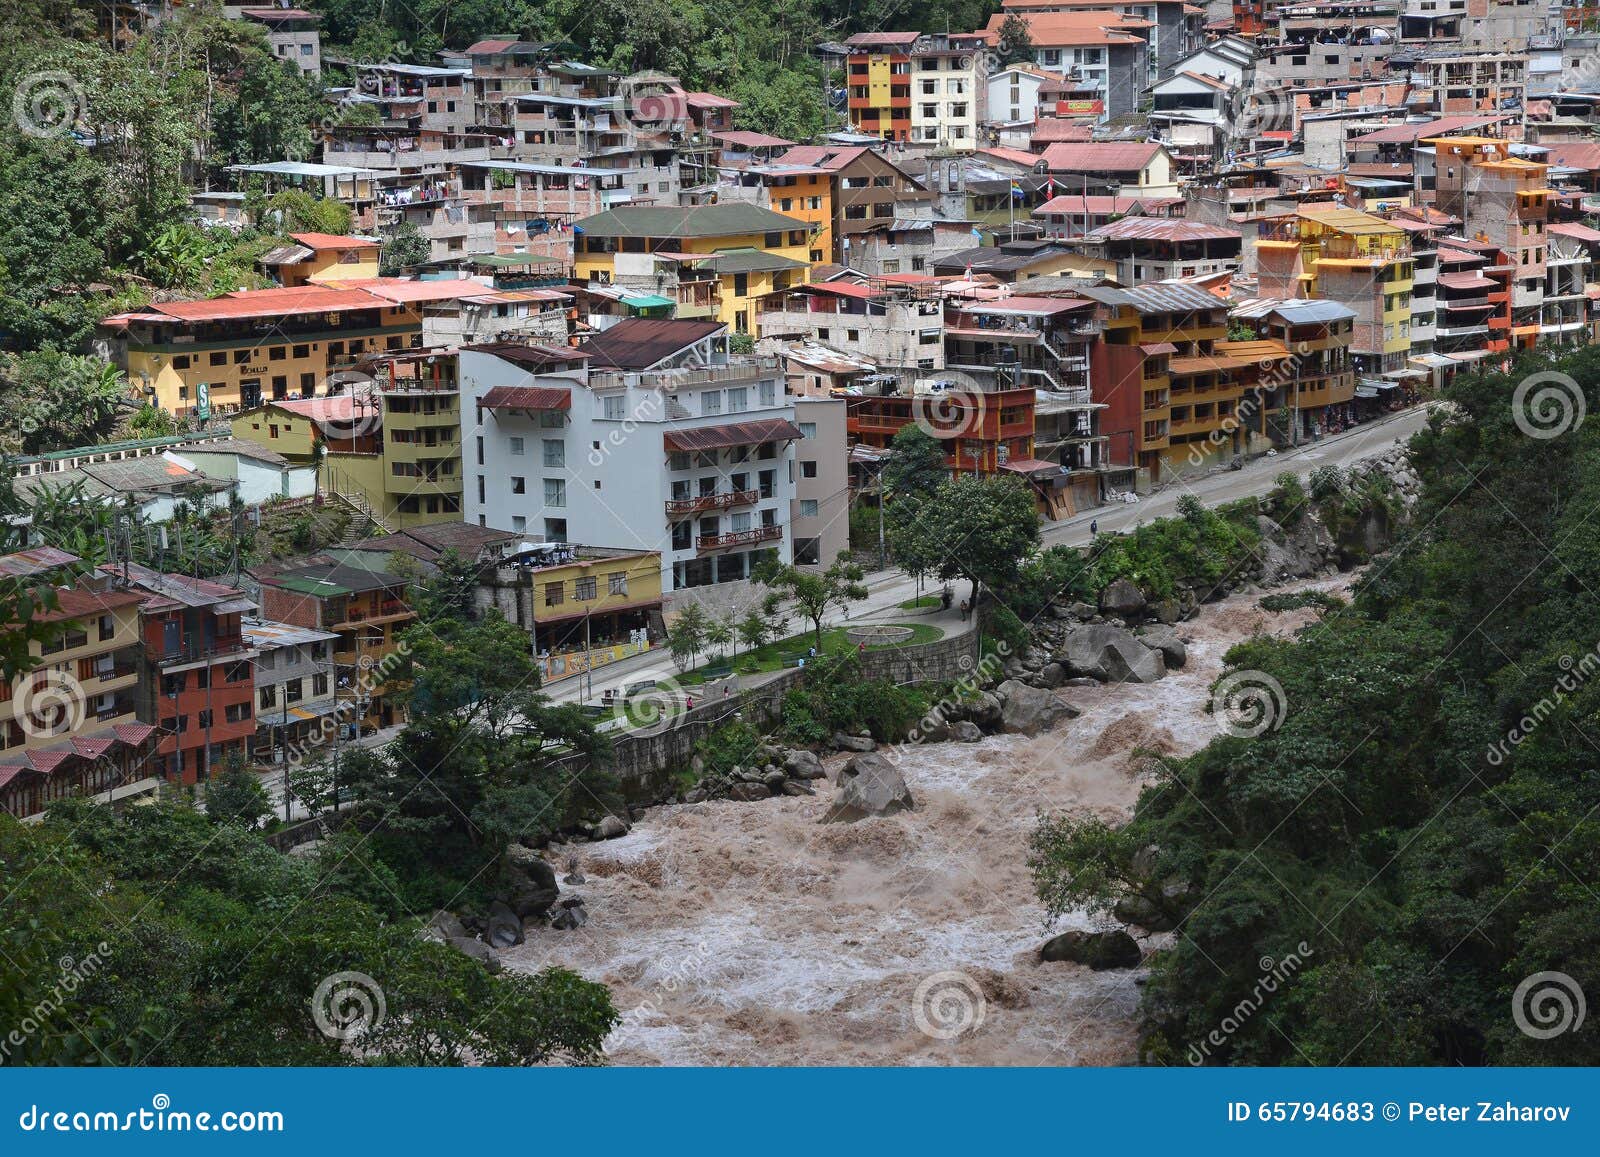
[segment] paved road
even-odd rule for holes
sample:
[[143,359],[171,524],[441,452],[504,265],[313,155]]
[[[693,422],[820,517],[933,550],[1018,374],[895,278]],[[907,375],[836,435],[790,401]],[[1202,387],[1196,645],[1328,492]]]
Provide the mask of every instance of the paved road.
[[[1138,502],[1099,507],[1063,521],[1047,524],[1042,533],[1044,544],[1088,545],[1091,537],[1089,527],[1096,520],[1102,533],[1129,531],[1144,523],[1176,514],[1178,500],[1189,493],[1212,506],[1268,491],[1277,475],[1290,470],[1303,479],[1318,467],[1331,464],[1345,466],[1385,453],[1426,425],[1426,407],[1420,406],[1296,449],[1254,459],[1238,471],[1223,469],[1193,481],[1171,483]],[[664,649],[612,663],[594,674],[592,693],[579,676],[551,684],[546,692],[558,702],[595,701],[603,692],[650,675],[669,676],[675,672],[668,654]],[[878,621],[906,617],[898,605],[919,593],[916,580],[895,568],[868,577],[869,598],[850,607],[846,613],[829,615],[827,625],[866,619]],[[965,583],[957,586],[957,598],[965,591]]]

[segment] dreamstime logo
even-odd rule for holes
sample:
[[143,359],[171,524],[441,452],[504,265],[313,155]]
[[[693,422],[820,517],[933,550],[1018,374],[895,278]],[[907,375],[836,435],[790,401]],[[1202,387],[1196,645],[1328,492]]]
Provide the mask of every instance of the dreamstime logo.
[[1600,670],[1600,645],[1575,660],[1571,655],[1561,655],[1556,663],[1562,672],[1556,678],[1549,693],[1533,704],[1508,731],[1503,739],[1491,745],[1486,754],[1487,762],[1496,767],[1501,766],[1522,743]]
[[1533,1039],[1546,1040],[1581,1028],[1586,1015],[1586,1002],[1584,992],[1576,980],[1565,973],[1549,971],[1531,974],[1519,984],[1512,997],[1512,1014],[1515,1024],[1522,1033]]
[[1514,423],[1523,434],[1539,440],[1551,440],[1581,426],[1586,414],[1586,402],[1582,387],[1569,375],[1556,371],[1547,371],[1529,376],[1517,384],[1512,396],[1512,414]]
[[659,393],[652,391],[637,405],[631,415],[623,419],[617,427],[608,431],[602,440],[591,448],[588,457],[590,465],[596,467],[603,465],[612,453],[623,446],[643,421],[650,421],[663,409],[664,401]]
[[679,726],[687,716],[687,695],[675,678],[646,675],[641,680],[651,682],[651,686],[629,695],[625,688],[613,705],[613,716],[621,726],[632,734],[644,737],[656,735]]
[[351,398],[351,412],[348,422],[348,436],[354,440],[375,434],[382,428],[382,407],[379,395],[379,384],[371,375],[361,370],[343,369],[329,374],[320,384],[320,393],[328,398],[347,397]]
[[1286,713],[1286,696],[1280,683],[1270,675],[1257,670],[1231,672],[1216,683],[1210,703],[1219,730],[1224,734],[1241,738],[1254,738],[1279,727]]
[[1261,974],[1250,992],[1238,1002],[1200,1042],[1191,1044],[1188,1051],[1188,1060],[1193,1067],[1202,1065],[1260,1010],[1268,997],[1274,994],[1296,974],[1313,951],[1307,942],[1302,941],[1280,960],[1266,954],[1259,959],[1258,966]]
[[943,441],[960,438],[982,428],[987,401],[986,396],[976,380],[967,375],[953,371],[940,371],[938,377],[915,384],[912,398],[911,415],[913,423],[933,438]]
[[1236,87],[1229,100],[1234,126],[1234,136],[1242,141],[1252,140],[1267,132],[1292,132],[1294,125],[1294,112],[1291,95],[1277,90],[1248,93]]
[[930,1038],[948,1041],[979,1031],[984,1023],[986,1011],[986,1000],[980,986],[967,974],[957,971],[945,971],[928,976],[919,983],[913,997],[913,1019],[917,1029]]
[[47,71],[24,76],[14,93],[12,104],[13,119],[23,134],[36,137],[54,136],[70,131],[86,113],[87,103],[83,88],[74,77],[64,71]]
[[318,1030],[331,1039],[346,1043],[378,1028],[386,1018],[386,1002],[381,986],[370,976],[361,972],[348,971],[331,974],[319,984],[311,1000],[312,1015]]
[[49,739],[74,733],[83,725],[86,716],[87,698],[83,686],[74,676],[58,669],[48,669],[34,672],[21,678],[14,692],[14,717],[25,734],[34,738]]
[[645,72],[624,77],[619,86],[620,118],[640,135],[650,136],[682,131],[689,120],[689,108],[686,95],[676,87],[675,79],[660,73]]

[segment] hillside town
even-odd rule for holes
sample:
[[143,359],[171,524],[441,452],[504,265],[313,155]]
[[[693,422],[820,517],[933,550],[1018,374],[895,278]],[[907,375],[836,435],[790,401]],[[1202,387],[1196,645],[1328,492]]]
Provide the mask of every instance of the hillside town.
[[[764,563],[823,572],[843,556],[883,563],[873,528],[884,464],[907,426],[933,435],[949,474],[1018,480],[1048,524],[1351,430],[1437,395],[1451,380],[1539,347],[1588,345],[1600,330],[1600,83],[1591,67],[1600,9],[1491,0],[1247,2],[1004,0],[985,26],[967,32],[867,31],[818,47],[837,82],[832,130],[806,141],[735,127],[739,102],[659,74],[626,74],[572,58],[565,44],[482,38],[421,63],[369,62],[328,50],[317,12],[284,4],[225,8],[318,85],[329,110],[310,154],[226,166],[228,187],[192,190],[192,221],[210,234],[259,228],[260,194],[291,190],[346,209],[347,232],[290,231],[255,262],[263,285],[198,297],[167,292],[98,317],[88,349],[115,369],[129,405],[160,412],[172,432],[15,455],[15,491],[25,502],[65,493],[113,512],[101,556],[89,562],[40,537],[0,562],[7,575],[55,585],[65,634],[35,644],[36,672],[0,689],[0,805],[25,817],[61,795],[200,782],[232,752],[265,766],[308,736],[357,739],[404,716],[367,673],[414,614],[392,558],[434,569],[445,550],[472,570],[477,600],[520,625],[551,684],[661,644],[683,606],[745,603]],[[260,526],[263,510],[338,514],[337,534],[302,555],[181,573],[117,536],[180,540],[179,520]],[[182,4],[107,3],[99,33],[117,45],[181,17]],[[52,671],[90,689],[67,729],[22,712]],[[99,149],[70,119],[53,128]]]

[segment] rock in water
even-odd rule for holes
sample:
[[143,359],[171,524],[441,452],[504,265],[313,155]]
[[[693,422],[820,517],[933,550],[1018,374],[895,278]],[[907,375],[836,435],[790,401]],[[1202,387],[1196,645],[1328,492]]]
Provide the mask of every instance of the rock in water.
[[832,738],[833,745],[837,750],[861,753],[869,753],[875,751],[876,745],[870,736],[853,736],[838,731]]
[[502,861],[502,888],[506,903],[518,917],[543,916],[560,896],[554,868],[535,850],[514,842],[506,848]]
[[441,909],[435,912],[419,934],[424,938],[442,942],[448,942],[458,938],[468,938],[468,934],[460,919],[454,913]]
[[448,942],[454,948],[466,955],[480,961],[490,973],[496,974],[502,971],[502,963],[488,945],[469,937],[451,937]]
[[963,720],[954,724],[951,729],[951,738],[956,741],[966,743],[974,743],[983,740],[983,733],[977,725],[967,720]]
[[1161,653],[1166,669],[1171,670],[1181,669],[1187,662],[1186,646],[1169,625],[1146,630],[1139,638],[1146,646]]
[[595,829],[595,836],[599,839],[615,839],[627,834],[629,830],[628,825],[616,816],[608,814],[600,820]]
[[772,793],[765,783],[738,782],[731,785],[727,794],[730,799],[746,802],[752,802],[770,798]]
[[1059,659],[1074,675],[1091,677],[1105,682],[1118,681],[1153,682],[1166,674],[1164,660],[1126,629],[1105,624],[1091,624],[1078,627],[1066,636],[1064,649]]
[[551,921],[551,927],[560,930],[571,930],[584,926],[587,922],[587,912],[581,898],[575,898],[571,901],[564,901],[562,906]]
[[1059,935],[1046,942],[1040,949],[1040,960],[1048,962],[1064,961],[1082,963],[1095,970],[1137,967],[1142,961],[1142,952],[1137,942],[1126,932],[1121,929],[1101,932],[1071,931]]
[[1123,617],[1135,615],[1144,610],[1146,601],[1142,593],[1136,585],[1127,579],[1117,579],[1111,583],[1101,592],[1099,605],[1102,612]]
[[521,918],[506,904],[499,901],[495,901],[490,904],[486,933],[486,940],[491,947],[503,949],[522,944],[525,939]]
[[798,749],[789,751],[782,765],[791,778],[799,780],[817,780],[825,777],[825,772],[820,759],[814,752]]
[[1061,700],[1051,691],[1033,687],[1014,680],[1008,680],[996,690],[1002,701],[1002,727],[1005,732],[1034,736],[1080,714],[1077,710]]
[[853,822],[867,817],[888,815],[914,808],[914,800],[899,770],[887,759],[876,753],[862,753],[852,758],[840,772],[834,804],[821,822]]

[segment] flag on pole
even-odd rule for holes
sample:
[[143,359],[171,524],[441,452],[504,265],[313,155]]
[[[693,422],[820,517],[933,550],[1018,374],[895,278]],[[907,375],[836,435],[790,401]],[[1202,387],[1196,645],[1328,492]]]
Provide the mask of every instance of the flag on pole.
[[1025,195],[1023,188],[1016,181],[1012,181],[1010,187],[1011,196],[1016,199],[1022,199]]

